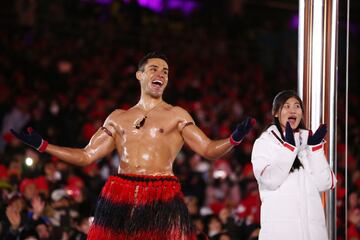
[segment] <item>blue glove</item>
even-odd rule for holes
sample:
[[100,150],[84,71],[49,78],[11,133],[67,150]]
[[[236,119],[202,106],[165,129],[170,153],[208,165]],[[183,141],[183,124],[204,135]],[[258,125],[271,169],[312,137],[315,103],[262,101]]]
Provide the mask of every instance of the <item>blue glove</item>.
[[317,145],[322,142],[325,137],[327,133],[327,125],[325,124],[321,124],[315,132],[313,135],[311,131],[310,130],[307,144],[310,145]]
[[237,125],[235,130],[233,132],[230,137],[230,143],[233,145],[238,145],[248,133],[251,129],[256,123],[256,121],[255,119],[250,117],[246,117],[241,123]]
[[291,126],[289,122],[286,123],[285,132],[285,141],[293,146],[295,146],[295,140],[293,130],[291,127]]
[[19,133],[14,130],[15,129],[10,129],[11,133],[17,138],[19,139],[26,144],[40,152],[44,152],[48,144],[48,142],[42,138],[40,134],[39,134],[31,128],[27,128],[27,132],[21,132]]

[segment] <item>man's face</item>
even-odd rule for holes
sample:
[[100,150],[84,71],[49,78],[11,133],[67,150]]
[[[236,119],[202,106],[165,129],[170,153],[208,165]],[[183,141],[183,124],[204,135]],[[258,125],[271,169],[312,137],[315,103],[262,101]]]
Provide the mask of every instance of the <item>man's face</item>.
[[137,71],[136,76],[139,81],[140,81],[141,87],[142,92],[147,94],[153,97],[158,98],[162,96],[163,92],[167,85],[168,81],[168,74],[169,70],[168,65],[163,59],[157,58],[148,59],[143,71]]
[[285,103],[279,111],[275,116],[278,117],[281,126],[284,132],[286,124],[287,120],[290,124],[292,129],[296,129],[298,126],[303,116],[303,114],[301,106],[299,102],[296,98],[292,97],[285,102]]

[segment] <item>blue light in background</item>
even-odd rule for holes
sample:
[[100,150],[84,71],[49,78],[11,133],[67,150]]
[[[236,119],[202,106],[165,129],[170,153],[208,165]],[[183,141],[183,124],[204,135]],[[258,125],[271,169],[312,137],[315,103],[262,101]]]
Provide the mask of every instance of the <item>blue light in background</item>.
[[297,14],[292,16],[290,22],[291,20],[290,24],[291,28],[295,30],[299,29],[298,28],[299,22],[299,17]]
[[163,0],[138,0],[138,2],[140,6],[148,8],[156,12],[162,12],[164,8]]
[[96,0],[96,3],[104,5],[108,5],[112,3],[114,1],[112,0]]
[[168,9],[174,10],[175,9],[181,9],[183,13],[188,14],[189,14],[197,8],[197,4],[192,0],[169,0],[167,5]]
[[[137,3],[142,7],[147,8],[153,11],[158,13],[167,11],[168,10],[179,10],[183,12],[183,13],[187,15],[194,11],[198,6],[198,4],[193,0],[137,0]],[[95,0],[96,4],[107,5],[112,4],[114,0]],[[123,0],[124,5],[125,4],[130,4],[132,0]],[[92,2],[89,0],[81,0],[84,2]]]

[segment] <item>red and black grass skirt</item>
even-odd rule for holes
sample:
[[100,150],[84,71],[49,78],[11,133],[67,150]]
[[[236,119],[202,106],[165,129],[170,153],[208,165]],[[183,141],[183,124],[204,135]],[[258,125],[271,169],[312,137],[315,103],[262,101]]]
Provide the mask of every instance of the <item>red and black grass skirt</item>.
[[148,176],[124,174],[109,177],[103,188],[98,200],[95,212],[94,220],[89,231],[87,240],[112,240],[116,239],[137,240],[192,240],[197,238],[186,206],[183,200],[183,196],[181,192],[180,184],[175,176]]

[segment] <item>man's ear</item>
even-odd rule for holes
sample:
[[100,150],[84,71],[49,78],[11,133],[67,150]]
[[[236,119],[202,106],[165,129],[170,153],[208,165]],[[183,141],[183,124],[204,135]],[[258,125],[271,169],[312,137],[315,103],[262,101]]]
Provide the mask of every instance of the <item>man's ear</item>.
[[142,80],[142,76],[143,72],[141,71],[137,71],[136,73],[136,77],[139,81]]

